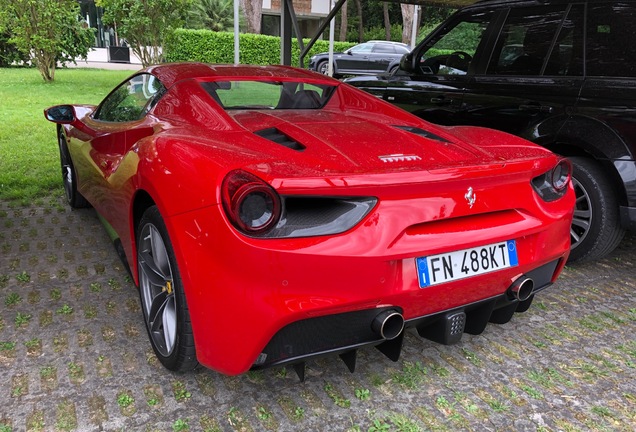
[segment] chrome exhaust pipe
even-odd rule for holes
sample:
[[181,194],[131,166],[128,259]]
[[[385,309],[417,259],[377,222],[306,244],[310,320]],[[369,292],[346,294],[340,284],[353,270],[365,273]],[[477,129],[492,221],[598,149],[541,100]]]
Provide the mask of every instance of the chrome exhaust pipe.
[[533,280],[525,276],[522,276],[517,279],[510,287],[508,290],[508,296],[513,299],[524,301],[528,299],[532,294],[534,290],[534,284]]
[[371,327],[374,332],[382,337],[383,339],[390,340],[394,339],[400,335],[404,327],[404,319],[402,315],[395,310],[386,310],[377,315],[371,323]]

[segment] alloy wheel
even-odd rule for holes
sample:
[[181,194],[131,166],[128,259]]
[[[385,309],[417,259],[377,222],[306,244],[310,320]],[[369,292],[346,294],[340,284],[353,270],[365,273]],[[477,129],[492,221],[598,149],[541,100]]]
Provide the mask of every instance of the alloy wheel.
[[320,64],[318,71],[320,73],[326,75],[328,74],[328,68],[329,70],[328,62],[324,61]]
[[139,263],[140,287],[145,318],[151,339],[157,350],[161,355],[167,357],[171,354],[175,347],[177,336],[177,308],[174,287],[174,280],[167,250],[163,239],[157,228],[153,224],[149,223],[143,226],[139,246]]
[[575,192],[576,200],[573,221],[570,229],[571,239],[571,248],[574,249],[576,247],[585,239],[589,232],[592,224],[593,217],[592,204],[588,193],[579,181],[574,178],[572,178],[573,187]]

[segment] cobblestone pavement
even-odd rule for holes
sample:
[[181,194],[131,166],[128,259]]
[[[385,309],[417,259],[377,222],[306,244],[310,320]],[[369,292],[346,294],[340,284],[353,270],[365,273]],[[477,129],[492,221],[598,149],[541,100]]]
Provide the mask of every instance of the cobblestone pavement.
[[308,362],[307,381],[301,384],[291,369],[277,368],[230,378],[205,369],[185,374],[168,373],[155,360],[144,330],[137,293],[92,209],[71,212],[57,196],[25,207],[0,201],[0,431],[112,431],[116,430],[165,431],[264,431],[381,431],[456,430],[539,431],[636,430],[636,289],[634,279],[636,272],[636,236],[629,236],[613,255],[597,263],[568,267],[558,283],[538,296],[530,310],[505,325],[490,325],[481,336],[466,335],[458,345],[441,346],[408,332],[400,362],[393,363],[373,348],[360,351],[356,372],[352,375],[337,357]]

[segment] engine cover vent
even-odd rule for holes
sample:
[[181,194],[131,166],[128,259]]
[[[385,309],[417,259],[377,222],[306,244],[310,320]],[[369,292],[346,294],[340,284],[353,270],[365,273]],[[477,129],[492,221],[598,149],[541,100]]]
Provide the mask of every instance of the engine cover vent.
[[449,141],[437,135],[425,130],[416,127],[408,126],[394,125],[393,127],[424,137],[430,139],[436,140],[442,142],[449,142]]
[[276,128],[269,128],[254,132],[257,135],[261,137],[279,144],[291,149],[298,151],[303,151],[306,147],[291,138]]

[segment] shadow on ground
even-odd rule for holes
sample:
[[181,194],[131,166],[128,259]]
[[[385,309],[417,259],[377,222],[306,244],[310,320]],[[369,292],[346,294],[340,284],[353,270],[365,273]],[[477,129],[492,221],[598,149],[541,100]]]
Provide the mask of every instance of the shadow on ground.
[[0,401],[0,431],[99,431],[103,430],[212,431],[313,431],[526,430],[531,431],[636,430],[636,275],[635,236],[628,237],[611,256],[597,263],[567,267],[558,283],[537,296],[531,309],[505,325],[490,325],[480,337],[467,335],[455,346],[437,345],[408,332],[400,362],[394,363],[372,348],[359,352],[356,372],[352,375],[337,357],[308,362],[307,381],[301,384],[291,369],[277,368],[230,378],[204,369],[186,374],[172,374],[156,362],[143,327],[137,292],[92,210],[70,211],[58,197],[24,207],[0,201]]

